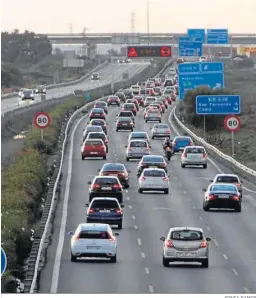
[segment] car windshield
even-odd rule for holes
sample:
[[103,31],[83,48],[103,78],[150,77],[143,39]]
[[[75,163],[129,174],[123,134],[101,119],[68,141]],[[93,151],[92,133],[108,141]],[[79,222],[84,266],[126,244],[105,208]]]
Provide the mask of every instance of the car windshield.
[[148,177],[165,177],[165,173],[163,171],[151,170],[146,170],[145,172],[144,170],[143,176]]
[[216,180],[217,182],[230,183],[238,183],[239,181],[237,177],[231,176],[220,176],[219,177],[218,176]]
[[142,139],[147,138],[147,137],[146,133],[135,133],[131,134],[131,136],[132,139],[138,138],[136,139]]
[[145,147],[143,148],[147,147],[147,143],[146,142],[132,141],[134,142],[130,142],[130,147]]
[[163,157],[146,156],[143,157],[143,162],[155,162],[162,163],[164,162]]
[[180,231],[175,231],[171,232],[170,238],[171,240],[188,241],[196,241],[203,240],[203,236],[202,232],[195,230],[178,230]]
[[117,208],[119,209],[118,203],[114,200],[96,200],[92,202],[91,207],[92,208],[100,208],[113,209]]
[[105,171],[124,171],[125,169],[126,168],[122,165],[114,164],[107,164],[105,165],[104,165],[102,170]]
[[84,231],[80,232],[79,237],[79,239],[109,239],[109,235],[108,232],[104,231],[96,231],[92,230],[94,231]]
[[190,147],[192,148],[186,148],[186,153],[193,154],[204,154],[205,152],[204,148],[196,148]]
[[236,187],[232,185],[215,185],[211,187],[211,191],[214,192],[220,192],[222,191],[229,192],[227,191],[232,192],[236,192]]
[[101,178],[96,178],[95,183],[95,184],[104,185],[113,184],[117,184],[118,182],[117,183],[117,178],[105,177],[99,177]]
[[94,140],[87,140],[85,144],[85,145],[90,146],[98,146],[103,145],[102,141],[98,140],[92,141]]

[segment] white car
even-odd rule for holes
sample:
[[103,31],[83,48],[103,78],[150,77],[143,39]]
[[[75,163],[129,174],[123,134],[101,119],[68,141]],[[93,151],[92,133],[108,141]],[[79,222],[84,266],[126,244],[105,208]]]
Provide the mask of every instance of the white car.
[[166,194],[170,193],[169,192],[169,176],[171,175],[167,175],[164,169],[152,168],[148,168],[143,170],[142,174],[140,175],[138,183],[139,183],[138,191],[139,193],[143,193],[143,191],[162,191]]
[[188,146],[186,147],[185,147],[183,152],[181,156],[181,167],[184,168],[187,166],[198,166],[200,165],[203,166],[206,170],[207,166],[207,156],[205,148],[201,146]]
[[150,144],[150,138],[148,134],[146,133],[148,132],[138,131],[134,131],[136,132],[131,132],[128,138],[128,142],[132,141],[133,140],[145,140],[149,143],[147,144]]
[[132,91],[133,96],[140,95],[140,90],[141,90],[140,86],[136,85],[132,85],[130,89],[131,93]]
[[199,59],[199,62],[207,62],[207,57],[203,56],[202,55]]
[[72,236],[70,245],[71,253],[70,258],[72,262],[76,262],[78,258],[109,258],[111,262],[116,263],[117,259],[117,241],[115,236],[119,236],[119,233],[113,233],[113,232],[109,224],[93,223],[80,223],[74,233],[73,231],[67,233]]
[[163,123],[159,124],[154,124],[154,125],[151,131],[152,133],[152,139],[156,138],[157,137],[170,137],[171,135],[171,131],[169,126],[170,125],[166,123]]
[[91,77],[92,80],[99,80],[100,78],[99,73],[93,73]]

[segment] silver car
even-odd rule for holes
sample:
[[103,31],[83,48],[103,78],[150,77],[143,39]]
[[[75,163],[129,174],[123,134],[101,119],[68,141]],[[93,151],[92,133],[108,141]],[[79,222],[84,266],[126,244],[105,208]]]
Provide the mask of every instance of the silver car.
[[130,142],[132,140],[145,140],[149,143],[147,144],[150,144],[150,139],[147,133],[148,132],[138,131],[134,131],[136,132],[131,132],[128,138],[128,142]]
[[144,169],[139,179],[139,186],[138,191],[139,193],[143,193],[145,191],[162,191],[166,194],[170,193],[169,192],[169,174],[168,177],[164,169],[148,168]]
[[156,121],[161,123],[161,115],[160,111],[156,110],[148,110],[145,115],[145,122],[147,123],[149,121]]
[[116,263],[117,259],[117,241],[115,236],[119,236],[119,233],[113,233],[112,229],[108,224],[94,223],[80,223],[74,233],[73,231],[67,233],[72,237],[70,246],[71,250],[71,257],[70,255],[71,262],[76,262],[78,258],[109,258],[111,262]]
[[144,103],[144,107],[146,107],[155,102],[157,98],[152,96],[147,96]]
[[174,227],[169,230],[167,237],[161,237],[160,240],[164,242],[163,247],[163,258],[162,262],[164,267],[169,267],[169,262],[198,262],[202,264],[202,267],[207,268],[209,267],[209,246],[208,242],[212,239],[204,237],[204,233],[201,228],[193,227]]
[[150,153],[150,147],[147,141],[145,140],[131,140],[128,145],[129,146],[124,146],[127,148],[126,153],[126,161],[128,161],[131,159],[140,159],[145,155],[149,155]]
[[240,178],[236,175],[232,174],[218,174],[213,178],[215,179],[209,181],[215,184],[219,183],[223,184],[227,183],[228,184],[235,184],[242,198],[242,185],[243,181],[239,179]]
[[156,138],[157,137],[170,137],[171,135],[171,131],[169,125],[166,123],[162,123],[160,124],[154,124],[154,125],[151,131],[152,133],[152,139]]
[[182,155],[181,156],[181,167],[184,168],[187,166],[197,166],[202,165],[206,170],[207,166],[207,155],[204,147],[200,146],[189,146],[185,147]]

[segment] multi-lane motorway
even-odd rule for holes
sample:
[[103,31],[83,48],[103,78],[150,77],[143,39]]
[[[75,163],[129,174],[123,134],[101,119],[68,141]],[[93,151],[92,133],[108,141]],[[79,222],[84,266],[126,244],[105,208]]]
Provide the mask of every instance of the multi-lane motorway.
[[[93,81],[89,78],[75,85],[71,85],[58,88],[48,89],[46,99],[48,100],[54,98],[61,97],[72,93],[76,89],[86,90],[88,89],[95,88],[106,85],[110,83],[112,79],[112,73],[114,73],[114,82],[118,82],[123,80],[123,73],[128,73],[129,77],[130,78],[140,72],[149,65],[149,62],[134,62],[127,64],[111,64],[107,66],[98,72],[100,76],[100,80],[97,82]],[[18,107],[18,100],[17,96],[16,96],[1,100],[1,112],[2,114],[10,110],[14,109]],[[39,101],[39,96],[35,97],[35,102]]]
[[[47,263],[41,274],[40,283],[40,293],[163,293],[256,293],[256,287],[256,187],[244,181],[244,193],[242,213],[226,212],[206,212],[202,211],[203,195],[202,190],[219,171],[231,172],[220,165],[209,163],[207,169],[190,168],[182,169],[180,165],[180,157],[177,153],[168,165],[168,170],[171,175],[170,180],[170,191],[169,195],[159,194],[139,194],[136,174],[137,163],[133,161],[125,162],[125,146],[129,132],[115,132],[115,122],[116,115],[120,108],[110,107],[108,116],[110,145],[107,161],[99,160],[86,160],[82,161],[80,152],[82,131],[86,126],[88,121],[86,117],[74,123],[69,139],[68,148],[64,161],[61,195],[55,219],[51,244],[47,252]],[[130,188],[125,191],[124,226],[118,238],[118,260],[116,264],[96,261],[71,263],[70,258],[70,238],[67,233],[75,229],[80,222],[84,222],[86,210],[84,205],[88,200],[88,187],[87,182],[92,180],[105,162],[123,162],[131,172],[131,179]],[[164,268],[162,264],[162,243],[159,238],[165,236],[171,226],[198,226],[203,228],[207,236],[212,238],[210,245],[210,265],[207,270],[195,265],[180,265]],[[136,130],[149,132],[153,124],[143,122],[142,109],[136,118]],[[151,153],[156,154],[163,154],[161,145],[163,140],[151,140]],[[168,122],[171,107],[163,116],[162,122]],[[173,137],[179,132],[172,127]]]

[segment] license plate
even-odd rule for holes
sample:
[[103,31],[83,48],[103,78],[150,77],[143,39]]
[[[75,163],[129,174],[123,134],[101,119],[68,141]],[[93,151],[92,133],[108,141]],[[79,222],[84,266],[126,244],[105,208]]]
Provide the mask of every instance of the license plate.
[[181,257],[187,257],[190,258],[188,257],[192,258],[196,257],[196,253],[192,252],[180,252],[176,254],[178,255],[176,256]]
[[102,190],[111,190],[113,188],[109,187],[102,187]]
[[100,248],[101,247],[93,246],[87,246],[87,249],[90,250],[99,250]]
[[91,152],[91,154],[96,155],[99,153],[97,152]]
[[123,126],[127,126],[129,124],[123,123]]
[[225,199],[227,198],[228,200],[229,196],[230,195],[220,195],[217,197]]
[[159,168],[156,166],[150,166],[150,168]]
[[112,211],[108,210],[101,210],[98,212],[103,213],[110,213]]

